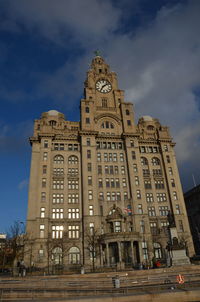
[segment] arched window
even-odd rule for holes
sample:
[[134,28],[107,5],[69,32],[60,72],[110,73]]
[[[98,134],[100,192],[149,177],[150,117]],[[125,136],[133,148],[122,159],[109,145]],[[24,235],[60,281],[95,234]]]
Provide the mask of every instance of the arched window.
[[150,131],[154,130],[154,126],[150,125],[148,127],[147,125],[147,130],[151,130]]
[[63,164],[64,162],[64,157],[61,155],[56,155],[56,157],[55,155],[53,160],[55,164]]
[[160,161],[159,158],[155,157],[153,157],[152,160],[152,165],[156,166],[154,165],[160,165]]
[[130,113],[128,109],[126,109],[126,115],[130,115]]
[[54,120],[50,120],[49,123],[50,126],[56,126],[56,123],[58,123]]
[[79,264],[80,262],[80,250],[76,247],[71,247],[69,251],[69,263],[72,264]]
[[62,249],[60,247],[56,247],[52,249],[52,262],[55,264],[62,264]]
[[88,113],[89,113],[90,109],[89,111],[89,107],[85,107],[85,112]]
[[148,167],[148,161],[146,157],[141,157],[141,163],[143,166],[147,165]]
[[162,257],[162,251],[161,244],[156,242],[153,243],[154,253],[154,257],[157,259],[161,259]]
[[71,164],[77,164],[78,162],[78,157],[73,155],[72,155],[68,157],[68,163]]
[[106,121],[101,124],[101,128],[103,128],[110,129],[108,128],[114,129],[114,127],[113,123],[109,122],[110,121]]

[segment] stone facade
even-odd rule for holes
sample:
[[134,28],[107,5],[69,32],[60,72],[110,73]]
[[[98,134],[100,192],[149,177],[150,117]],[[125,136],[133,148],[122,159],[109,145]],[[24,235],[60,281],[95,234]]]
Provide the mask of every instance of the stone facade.
[[26,265],[44,266],[62,264],[66,267],[73,268],[81,265],[87,268],[94,267],[116,266],[120,268],[141,263],[148,263],[154,258],[165,260],[167,256],[166,247],[169,240],[169,232],[167,215],[169,210],[173,212],[179,240],[183,240],[187,243],[188,251],[192,256],[193,248],[174,151],[175,144],[170,136],[168,127],[162,126],[158,120],[148,116],[143,116],[135,124],[133,104],[124,101],[124,91],[119,89],[116,75],[100,56],[96,56],[92,61],[84,86],[84,96],[80,104],[80,122],[71,122],[66,120],[63,114],[53,110],[43,113],[40,119],[34,122],[34,133],[30,140],[32,147],[32,154],[27,222],[27,243],[25,247],[25,257]]

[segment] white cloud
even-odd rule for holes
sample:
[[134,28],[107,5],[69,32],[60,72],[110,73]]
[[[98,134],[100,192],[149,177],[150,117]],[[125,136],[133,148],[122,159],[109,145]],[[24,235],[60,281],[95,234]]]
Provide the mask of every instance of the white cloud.
[[25,179],[21,181],[18,185],[18,189],[21,190],[22,190],[28,186],[28,179]]

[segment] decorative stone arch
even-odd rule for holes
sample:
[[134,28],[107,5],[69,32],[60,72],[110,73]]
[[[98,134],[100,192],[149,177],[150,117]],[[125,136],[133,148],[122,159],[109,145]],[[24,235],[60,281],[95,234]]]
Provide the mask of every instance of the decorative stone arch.
[[57,265],[61,265],[63,262],[63,251],[61,247],[60,246],[56,246],[52,248],[51,255],[52,260],[53,264]]
[[[95,121],[96,125],[96,130],[100,132],[100,133],[111,134],[116,134],[120,135],[122,131],[122,125],[120,119],[114,115],[109,113],[107,114],[102,114],[97,117],[96,117]],[[105,126],[106,127],[102,127],[103,124],[105,124]],[[106,126],[108,123],[109,125],[109,127]]]
[[63,164],[64,163],[64,159],[63,155],[59,154],[56,154],[53,158],[53,163],[56,164]]
[[73,246],[68,250],[68,254],[69,264],[74,264],[72,265],[79,264],[80,264],[80,250],[77,246]]

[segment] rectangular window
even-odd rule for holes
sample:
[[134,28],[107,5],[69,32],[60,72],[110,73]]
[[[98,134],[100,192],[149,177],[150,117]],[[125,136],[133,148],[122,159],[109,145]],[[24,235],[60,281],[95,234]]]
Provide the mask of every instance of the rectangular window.
[[99,192],[99,200],[103,201],[104,200],[104,196],[103,192]]
[[43,178],[42,181],[42,188],[46,188],[46,178]]
[[48,140],[44,140],[44,148],[48,148]]
[[53,208],[52,211],[52,219],[63,219],[63,208]]
[[151,203],[154,202],[153,195],[153,193],[146,193],[146,201],[147,203]]
[[94,233],[94,223],[89,223],[90,236],[91,235],[95,234]]
[[163,202],[167,201],[166,193],[158,193],[156,194],[157,198],[158,203],[159,202]]
[[88,172],[91,172],[92,170],[92,165],[93,164],[89,163],[88,162],[87,167]]
[[88,185],[92,185],[92,176],[88,176]]
[[91,150],[87,150],[87,158],[90,159],[91,159]]
[[136,156],[135,151],[131,151],[132,160],[135,160],[136,158]]
[[68,194],[68,203],[79,203],[79,194],[75,193],[71,194]]
[[114,173],[114,171],[113,166],[110,166],[110,174],[113,175]]
[[63,237],[63,229],[64,229],[62,225],[53,225],[52,228],[52,239],[62,239]]
[[104,153],[104,161],[107,162],[108,162],[108,154],[106,153]]
[[90,124],[90,118],[86,118],[86,124]]
[[47,166],[45,165],[43,165],[43,168],[42,173],[45,174],[47,173]]
[[131,120],[127,120],[127,125],[130,126],[131,126]]
[[169,174],[169,175],[173,175],[173,171],[171,167],[168,168]]
[[156,216],[155,207],[148,207],[148,215],[151,216]]
[[99,151],[97,154],[97,161],[101,161],[101,153]]
[[170,156],[168,154],[166,157],[167,163],[168,163],[172,162],[170,160]]
[[174,191],[173,194],[173,196],[174,200],[178,200],[177,194],[178,193]]
[[164,189],[164,181],[162,180],[155,180],[155,188],[158,189]]
[[127,187],[126,178],[124,178],[123,177],[122,182],[123,187]]
[[93,192],[94,191],[90,190],[88,192],[88,199],[91,200],[93,199]]
[[145,179],[144,184],[145,189],[151,189],[152,188],[151,184],[151,180],[146,180]]
[[40,209],[40,218],[45,218],[45,208],[43,207],[41,208]]
[[105,183],[106,181],[106,187],[109,188],[110,186],[110,182],[109,178],[106,178]]
[[47,161],[48,155],[47,151],[46,153],[45,151],[43,154],[43,161]]
[[62,180],[53,180],[53,189],[63,189],[64,187],[64,181]]
[[69,209],[68,210],[68,219],[79,219],[80,217],[79,209],[77,208],[71,208]]
[[136,174],[138,171],[137,164],[133,164],[133,170]]
[[121,166],[121,174],[124,175],[125,175],[125,166]]
[[144,220],[141,220],[140,223],[140,231],[141,233],[145,233],[145,224]]
[[151,234],[156,235],[160,234],[159,233],[159,231],[157,227],[157,223],[155,222],[150,222],[150,228]]
[[102,166],[100,165],[98,165],[98,174],[101,175],[102,173]]
[[117,162],[117,153],[113,153],[113,161],[116,162]]
[[135,176],[135,185],[138,186],[139,186],[139,177],[137,176]]
[[159,215],[162,216],[167,216],[168,214],[168,206],[160,206],[159,209]]
[[64,201],[64,196],[65,195],[61,194],[57,193],[59,194],[53,194],[53,197],[52,202],[55,203],[63,203]]
[[68,182],[68,189],[73,189],[71,190],[78,189],[79,185],[78,184],[78,180],[73,180],[69,179]]
[[143,176],[145,177],[149,177],[150,176],[150,172],[149,169],[145,169],[141,170],[143,171]]
[[112,177],[110,181],[111,187],[112,188],[116,187],[115,186],[115,182],[113,178]]
[[68,235],[70,239],[78,239],[79,237],[79,226],[75,225],[77,226],[73,225],[75,226],[68,226]]
[[180,220],[178,221],[179,227],[180,232],[184,232],[184,229],[182,220]]
[[120,182],[118,178],[115,179],[116,188],[120,188]]
[[87,146],[91,146],[90,145],[91,141],[90,143],[90,138],[87,138],[86,142]]
[[180,207],[177,203],[176,205],[176,214],[179,214],[177,215],[181,214],[180,211]]
[[45,226],[44,225],[40,225],[40,238],[44,238],[44,234]]
[[45,202],[46,200],[46,192],[41,192],[41,202]]
[[103,187],[103,181],[104,180],[100,179],[98,181],[98,187],[101,188]]
[[175,187],[175,180],[173,179],[171,179],[171,186],[174,187]]
[[110,201],[111,199],[111,193],[109,192],[107,192],[106,196],[107,194],[107,200]]
[[148,260],[148,255],[147,242],[143,241],[142,243],[143,257],[144,260]]
[[119,221],[114,221],[113,224],[114,229],[113,227],[114,231],[115,232],[121,232],[121,222]]
[[120,161],[123,162],[124,162],[124,154],[122,153],[120,153]]
[[143,211],[142,204],[138,204],[138,214],[143,214]]
[[[117,174],[119,173],[119,169],[118,166],[114,166],[114,173]],[[121,172],[122,172],[122,171]],[[123,174],[123,173],[122,173]],[[124,173],[125,174],[125,173]]]
[[141,199],[141,194],[140,190],[138,190],[136,191],[137,199]]
[[128,193],[126,192],[124,192],[124,200],[128,200]]

